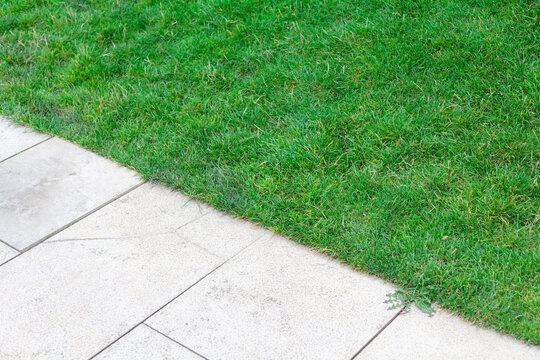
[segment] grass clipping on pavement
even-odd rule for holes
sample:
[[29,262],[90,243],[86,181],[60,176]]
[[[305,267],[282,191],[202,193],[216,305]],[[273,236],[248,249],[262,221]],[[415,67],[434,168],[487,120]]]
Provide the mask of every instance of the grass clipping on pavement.
[[434,301],[466,318],[538,345],[540,341],[539,160],[539,1],[265,1],[35,0],[8,0],[0,3],[0,112],[43,131],[59,135],[138,170],[145,177],[171,186],[231,213],[256,221],[309,246],[315,247],[357,268],[388,279],[417,297]]

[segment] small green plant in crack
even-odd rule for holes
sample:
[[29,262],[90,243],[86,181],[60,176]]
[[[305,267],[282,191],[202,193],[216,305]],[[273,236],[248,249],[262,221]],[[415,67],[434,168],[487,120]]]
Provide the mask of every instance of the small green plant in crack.
[[423,312],[431,316],[433,315],[435,311],[429,298],[426,294],[424,294],[417,290],[412,289],[408,289],[397,288],[394,293],[387,294],[388,299],[384,302],[390,304],[389,311],[398,308],[403,308],[410,309],[411,305],[414,304]]

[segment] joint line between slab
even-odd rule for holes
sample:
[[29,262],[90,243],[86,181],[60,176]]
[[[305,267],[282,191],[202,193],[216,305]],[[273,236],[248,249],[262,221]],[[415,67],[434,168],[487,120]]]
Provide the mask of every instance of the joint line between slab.
[[142,326],[143,325],[158,333],[168,339],[179,345],[205,360],[209,360],[208,358],[188,347],[174,339],[165,334],[149,325],[143,322]]
[[129,193],[134,190],[146,183],[148,181],[143,181],[111,199],[76,219],[58,229],[36,242],[22,250],[15,249],[18,253],[18,254],[1,264],[0,265],[2,266],[18,257],[24,253],[28,251],[37,246],[46,240],[66,229],[81,220],[92,214]]
[[16,253],[20,253],[20,251],[13,246],[8,243],[5,241],[1,239],[0,238],[0,243],[2,243],[12,249],[16,251],[18,252]]
[[30,250],[50,238],[80,221],[92,214],[122,197],[141,186],[148,181],[144,181],[140,183],[119,194],[102,204],[79,217],[65,225],[52,232],[36,242],[21,250],[20,249],[21,254],[26,252]]
[[49,137],[43,140],[39,141],[39,142],[28,147],[8,157],[4,159],[0,160],[0,164],[1,163],[10,159],[22,153],[39,145],[53,138],[53,136],[49,136]]
[[350,360],[353,360],[368,346],[391,324],[394,320],[402,314],[405,313],[406,308],[404,305],[388,322],[371,337],[356,353],[352,356]]
[[15,248],[6,242],[0,239],[0,243],[3,244],[4,244],[8,247],[16,251],[17,254],[10,258],[2,262],[0,262],[0,267],[2,266],[14,258],[19,256],[21,254],[19,250]]
[[93,359],[103,352],[108,348],[117,342],[132,331],[137,327],[142,324],[146,322],[146,321],[175,300],[195,286],[207,277],[209,276],[231,260],[233,259],[249,247],[265,236],[265,234],[262,234],[240,250],[232,256],[224,261],[216,267],[203,276],[177,295],[146,317],[141,321],[136,324],[123,334],[89,358],[89,360]]
[[20,249],[21,254],[26,252],[26,251],[30,250],[43,242],[78,222],[108,205],[122,197],[141,186],[148,181],[144,181],[140,183],[119,194],[102,204],[79,217],[65,225],[52,232],[36,242],[21,250]]

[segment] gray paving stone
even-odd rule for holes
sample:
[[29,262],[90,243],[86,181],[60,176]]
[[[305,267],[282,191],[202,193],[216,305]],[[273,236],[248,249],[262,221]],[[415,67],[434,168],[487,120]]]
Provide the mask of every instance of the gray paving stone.
[[98,352],[190,286],[221,263],[222,259],[175,234],[175,229],[202,216],[202,209],[193,202],[184,204],[182,196],[177,197],[161,187],[145,184],[37,246],[0,267],[0,340],[0,359],[86,359]]
[[0,265],[4,263],[12,258],[18,254],[18,252],[6,245],[0,242]]
[[384,330],[356,359],[361,360],[377,360],[381,359],[392,360],[453,360],[457,359],[464,360],[535,360],[540,359],[540,348],[528,346],[510,337],[499,334],[495,332],[477,327],[455,316],[443,311],[436,313],[432,318],[414,308],[409,313],[401,315]]
[[0,116],[0,161],[1,161],[22,151],[42,141],[46,140],[50,136],[34,132],[29,128],[13,124],[12,122]]
[[384,324],[394,315],[396,311],[387,311],[386,294],[393,291],[392,287],[378,280],[359,273],[333,260],[279,237],[263,237],[149,319],[146,323],[207,358],[214,359],[348,359]]
[[60,139],[53,138],[1,163],[0,164],[0,238],[17,249],[22,250],[58,229],[141,182],[140,178],[133,172],[86,150]]
[[155,331],[144,325],[140,325],[96,357],[95,360],[201,360],[202,358],[185,348]]

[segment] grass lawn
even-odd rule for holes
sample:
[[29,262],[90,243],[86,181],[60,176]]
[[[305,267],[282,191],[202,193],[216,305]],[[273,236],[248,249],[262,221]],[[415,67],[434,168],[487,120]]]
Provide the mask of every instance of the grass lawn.
[[255,221],[363,270],[397,283],[419,299],[429,299],[478,323],[540,345],[540,195],[539,191],[540,125],[538,114],[540,98],[540,1],[478,1],[226,0],[176,1],[126,0],[4,0],[0,5],[0,112],[43,131],[59,135],[138,170],[147,178],[169,185],[224,210]]

